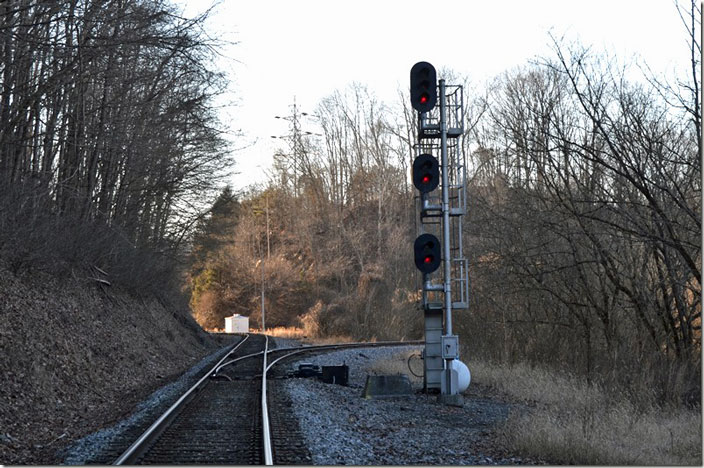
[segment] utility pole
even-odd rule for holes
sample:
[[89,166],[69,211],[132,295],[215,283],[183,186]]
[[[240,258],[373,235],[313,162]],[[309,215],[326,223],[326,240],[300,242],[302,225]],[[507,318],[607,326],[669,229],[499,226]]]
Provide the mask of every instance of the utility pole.
[[266,224],[267,246],[267,260],[269,260],[270,256],[270,235],[269,230],[270,232],[269,221],[269,209],[268,196],[268,192],[266,195]]
[[[261,242],[258,243],[259,248],[260,258],[255,266],[261,268],[261,317],[262,331],[265,332],[265,286],[264,263],[263,248]],[[269,212],[268,193],[264,193],[265,203],[265,208],[264,210],[266,222],[266,238],[267,256],[266,255],[267,262],[270,258],[270,233]],[[262,212],[261,207],[254,207],[253,213],[259,216]]]
[[265,287],[263,262],[261,265],[261,278],[262,276],[261,282],[262,280],[261,287],[261,307],[262,327],[262,333],[265,333],[266,329],[265,320],[265,293],[264,291]]
[[305,158],[305,149],[303,145],[303,136],[322,136],[322,134],[301,130],[301,117],[309,117],[309,114],[300,110],[296,103],[295,95],[292,106],[291,104],[292,111],[290,116],[275,116],[276,119],[285,120],[289,122],[289,134],[279,136],[271,134],[271,138],[278,139],[282,139],[287,141],[293,158],[293,187],[295,196],[299,196],[299,178],[303,171],[303,162]]
[[261,247],[261,243],[259,243],[260,249],[260,258],[255,265],[255,270],[258,266],[261,270],[261,323],[262,333],[265,333],[266,328],[265,323],[265,281],[263,260],[263,256]]

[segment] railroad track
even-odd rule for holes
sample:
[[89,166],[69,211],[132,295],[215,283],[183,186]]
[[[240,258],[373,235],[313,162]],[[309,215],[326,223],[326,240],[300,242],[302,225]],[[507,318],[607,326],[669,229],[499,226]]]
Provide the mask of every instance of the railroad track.
[[117,465],[130,464],[236,464],[312,464],[312,457],[304,443],[291,408],[293,404],[284,391],[278,391],[278,381],[267,379],[275,365],[288,358],[304,353],[317,353],[347,348],[409,345],[423,342],[392,342],[358,343],[271,349],[267,335],[247,334],[208,372],[170,407],[112,463]]

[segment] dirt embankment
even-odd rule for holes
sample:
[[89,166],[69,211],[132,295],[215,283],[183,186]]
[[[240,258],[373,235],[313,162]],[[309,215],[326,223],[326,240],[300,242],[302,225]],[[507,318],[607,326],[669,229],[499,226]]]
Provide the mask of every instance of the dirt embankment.
[[137,403],[152,391],[189,368],[219,345],[193,321],[187,312],[168,307],[158,301],[134,298],[113,287],[105,287],[87,278],[58,279],[39,273],[17,277],[0,264],[0,377],[2,392],[0,400],[0,464],[57,464],[56,452],[78,438],[116,421],[129,414]]

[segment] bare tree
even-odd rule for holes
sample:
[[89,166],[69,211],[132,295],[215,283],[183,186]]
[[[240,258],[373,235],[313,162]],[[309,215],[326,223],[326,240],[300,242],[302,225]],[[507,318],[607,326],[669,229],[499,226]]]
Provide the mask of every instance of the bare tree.
[[[23,0],[0,4],[0,194],[3,216],[14,216],[20,209],[34,235],[32,242],[53,243],[51,227],[39,225],[41,218],[63,217],[86,229],[110,229],[135,250],[146,246],[163,249],[177,242],[203,206],[199,198],[217,185],[219,169],[228,160],[209,99],[223,88],[223,76],[210,70],[211,44],[201,27],[206,16],[190,19],[179,18],[169,3],[161,0],[133,0],[46,2]],[[26,255],[14,243],[23,241],[8,221],[0,236],[7,241],[5,251],[21,264]],[[107,267],[121,257],[96,246],[97,252],[76,252],[72,255]],[[47,238],[41,242],[36,233],[48,228]],[[31,249],[41,251],[40,244]]]

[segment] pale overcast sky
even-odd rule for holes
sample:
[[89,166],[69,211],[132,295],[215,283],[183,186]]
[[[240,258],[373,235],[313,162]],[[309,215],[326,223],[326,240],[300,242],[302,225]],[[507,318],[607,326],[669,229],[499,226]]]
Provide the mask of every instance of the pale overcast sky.
[[[366,85],[379,98],[390,103],[397,100],[397,88],[407,89],[410,68],[416,61],[427,60],[439,70],[446,67],[467,76],[477,84],[536,57],[549,55],[549,32],[616,54],[624,61],[646,62],[657,72],[667,74],[687,64],[686,34],[673,0],[505,0],[489,1],[457,0],[435,1],[399,0],[288,0],[223,0],[214,10],[208,24],[209,34],[238,43],[221,51],[225,57],[216,65],[228,72],[232,81],[226,99],[235,102],[222,116],[233,131],[241,129],[245,138],[236,140],[235,146],[250,146],[235,153],[237,174],[230,180],[236,189],[267,180],[264,170],[270,166],[274,151],[280,143],[269,136],[287,134],[287,122],[275,119],[275,115],[289,115],[294,98],[302,111],[313,112],[321,99],[355,81]],[[183,6],[185,17],[203,11],[213,4],[213,0],[174,0]],[[317,131],[312,122],[305,129]]]

